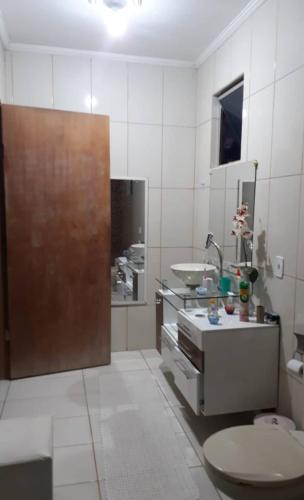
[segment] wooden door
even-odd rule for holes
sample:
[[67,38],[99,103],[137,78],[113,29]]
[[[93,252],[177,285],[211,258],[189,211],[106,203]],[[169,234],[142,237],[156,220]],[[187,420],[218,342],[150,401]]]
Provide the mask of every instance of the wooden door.
[[2,135],[4,150],[4,167],[7,253],[8,315],[10,338],[10,376],[16,378],[110,363],[110,191],[109,168],[109,125],[107,117],[85,114],[7,105],[2,105]]

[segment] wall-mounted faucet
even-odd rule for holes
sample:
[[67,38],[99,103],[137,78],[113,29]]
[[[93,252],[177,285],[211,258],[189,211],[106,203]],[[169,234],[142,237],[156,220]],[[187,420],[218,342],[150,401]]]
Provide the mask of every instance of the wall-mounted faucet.
[[219,269],[220,277],[221,279],[223,276],[223,256],[221,248],[214,240],[214,234],[211,232],[209,232],[207,236],[205,247],[207,249],[209,249],[212,244],[216,249],[218,253],[219,259],[219,263],[220,271]]

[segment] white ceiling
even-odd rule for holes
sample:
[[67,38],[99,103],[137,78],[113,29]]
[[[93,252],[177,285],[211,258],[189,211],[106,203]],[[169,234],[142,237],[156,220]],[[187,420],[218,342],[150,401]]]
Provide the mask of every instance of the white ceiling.
[[72,49],[109,52],[138,56],[194,61],[220,33],[241,11],[249,2],[249,0],[143,0],[143,6],[139,9],[129,9],[129,25],[126,33],[122,38],[114,39],[108,35],[103,22],[102,10],[92,6],[85,0],[0,0],[0,5],[10,42],[68,48]]

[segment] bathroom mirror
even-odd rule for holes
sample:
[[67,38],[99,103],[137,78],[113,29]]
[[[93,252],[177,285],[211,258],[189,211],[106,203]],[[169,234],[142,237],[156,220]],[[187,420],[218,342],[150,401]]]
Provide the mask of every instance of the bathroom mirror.
[[146,282],[145,278],[146,262],[147,205],[147,184],[145,179],[133,178],[111,178],[111,222],[112,233],[111,242],[111,283],[112,305],[135,304],[145,303],[146,297]]
[[[218,167],[212,169],[210,175],[210,195],[209,218],[209,231],[214,234],[214,239],[221,247],[223,252],[224,266],[227,269],[235,266],[240,267],[248,266],[252,265],[252,243],[253,239],[249,232],[247,234],[248,238],[241,236],[232,235],[234,229],[233,218],[237,211],[237,208],[244,204],[248,206],[248,214],[245,218],[249,231],[253,231],[254,217],[257,162],[253,161],[248,162],[236,162]],[[217,256],[216,250],[211,247],[208,251],[209,258],[216,260]]]

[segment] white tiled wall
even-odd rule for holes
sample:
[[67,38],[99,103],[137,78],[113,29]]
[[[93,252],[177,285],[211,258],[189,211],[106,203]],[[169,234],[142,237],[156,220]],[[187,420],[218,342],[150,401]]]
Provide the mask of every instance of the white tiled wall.
[[149,185],[148,216],[148,250],[147,281],[148,285],[147,306],[112,308],[112,351],[155,347],[155,307],[154,303],[155,277],[160,277],[161,268],[163,277],[170,277],[170,264],[192,259],[192,238],[193,194],[195,154],[196,71],[192,69],[111,61],[98,57],[54,55],[11,52],[7,54],[6,79],[8,85],[6,101],[17,104],[55,108],[71,111],[90,112],[110,115],[110,135],[111,175],[116,176],[134,176],[147,178]]
[[[254,252],[255,263],[260,269],[259,294],[265,306],[278,312],[282,319],[280,405],[282,410],[293,416],[299,426],[304,428],[304,383],[286,373],[286,364],[295,346],[294,331],[304,332],[304,172],[303,167],[304,148],[304,40],[303,29],[304,1],[267,0],[230,39],[199,68],[198,77],[196,177],[194,207],[194,255],[199,257],[202,247],[202,232],[206,233],[208,220],[201,211],[207,210],[208,187],[200,187],[199,179],[205,177],[211,165],[211,149],[210,132],[212,113],[212,95],[231,82],[237,73],[245,73],[245,88],[249,98],[244,101],[247,122],[243,127],[242,158],[250,160],[255,159],[259,161],[256,201]],[[282,280],[273,276],[273,263],[276,255],[283,255],[285,259],[285,276]],[[208,142],[210,150],[206,151],[205,146]],[[233,71],[232,66],[238,69]]]

